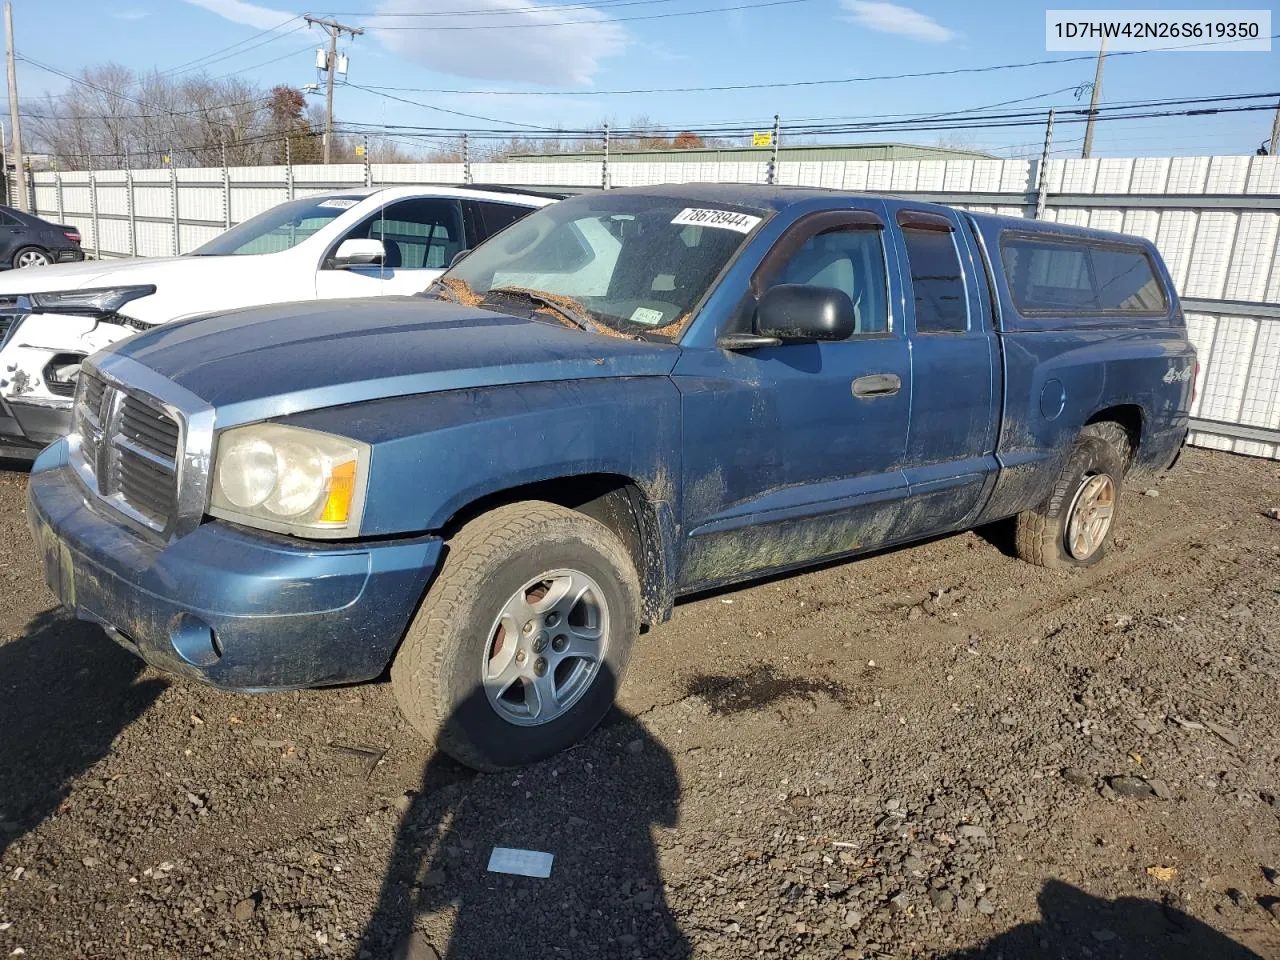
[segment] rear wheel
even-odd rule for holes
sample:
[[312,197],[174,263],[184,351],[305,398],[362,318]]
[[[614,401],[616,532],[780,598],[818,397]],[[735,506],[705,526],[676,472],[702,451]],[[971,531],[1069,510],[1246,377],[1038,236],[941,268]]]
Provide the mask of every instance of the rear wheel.
[[1124,473],[1129,454],[1129,437],[1119,424],[1107,422],[1087,425],[1076,438],[1071,452],[1048,498],[1038,508],[1021,513],[1016,520],[1016,547],[1019,558],[1049,568],[1088,567],[1100,561],[1112,545]]
[[608,712],[639,628],[639,581],[627,549],[607,527],[580,513],[548,503],[530,502],[501,507],[470,522],[450,541],[447,560],[410,627],[392,668],[393,688],[404,716],[423,734],[456,759],[478,770],[493,770],[522,765],[551,755],[586,737]]
[[51,261],[49,254],[41,248],[35,247],[24,247],[15,253],[13,259],[14,268],[22,268],[49,265]]

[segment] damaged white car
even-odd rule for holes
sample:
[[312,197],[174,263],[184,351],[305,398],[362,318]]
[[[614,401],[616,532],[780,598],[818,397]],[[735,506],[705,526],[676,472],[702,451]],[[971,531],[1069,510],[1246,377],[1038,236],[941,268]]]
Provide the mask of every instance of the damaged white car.
[[292,301],[413,294],[424,290],[459,254],[536,209],[562,198],[562,194],[508,191],[501,188],[399,187],[343,190],[286,201],[234,227],[190,253],[179,257],[106,260],[32,268],[0,275],[0,456],[28,459],[67,431],[80,361],[106,345],[158,324],[229,309]]

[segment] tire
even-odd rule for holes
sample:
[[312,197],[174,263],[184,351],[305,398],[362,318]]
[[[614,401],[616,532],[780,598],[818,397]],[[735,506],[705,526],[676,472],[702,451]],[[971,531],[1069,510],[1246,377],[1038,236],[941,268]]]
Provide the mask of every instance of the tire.
[[[607,527],[585,515],[550,503],[531,501],[498,508],[467,523],[450,541],[445,563],[408,630],[391,668],[392,687],[403,716],[424,736],[461,763],[483,772],[525,765],[550,756],[582,740],[602,721],[612,704],[640,624],[639,580],[627,548]],[[571,586],[580,603],[553,600]],[[531,632],[514,627],[521,620],[537,624]],[[503,690],[512,670],[523,675]],[[595,662],[573,655],[584,647]],[[594,647],[587,636],[594,630],[599,636]],[[534,674],[541,659],[544,672]]]
[[48,253],[40,247],[29,246],[20,249],[13,254],[12,265],[14,269],[50,265],[52,261]]
[[1038,508],[1018,514],[1016,521],[1016,552],[1022,560],[1047,568],[1086,568],[1098,563],[1108,552],[1113,542],[1123,478],[1129,457],[1130,444],[1127,433],[1116,423],[1104,422],[1087,425],[1075,439],[1073,447],[1047,499]]

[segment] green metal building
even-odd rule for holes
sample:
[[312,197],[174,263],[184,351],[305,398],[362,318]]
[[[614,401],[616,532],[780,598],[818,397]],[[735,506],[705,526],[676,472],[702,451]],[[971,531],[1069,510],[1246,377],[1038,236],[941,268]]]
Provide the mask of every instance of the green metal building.
[[[778,159],[782,162],[842,161],[853,160],[913,160],[996,159],[992,154],[977,151],[907,144],[878,143],[873,144],[817,145],[783,145],[778,148]],[[610,162],[646,161],[656,162],[767,162],[773,152],[771,147],[701,147],[695,148],[633,150],[610,150]],[[521,155],[510,156],[506,161],[538,163],[603,159],[603,150],[593,151]]]

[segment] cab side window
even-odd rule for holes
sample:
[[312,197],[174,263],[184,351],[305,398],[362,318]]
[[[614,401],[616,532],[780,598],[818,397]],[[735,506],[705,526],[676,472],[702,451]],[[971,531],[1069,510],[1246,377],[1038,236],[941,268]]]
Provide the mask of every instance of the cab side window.
[[848,295],[854,307],[855,335],[878,335],[888,332],[887,281],[882,230],[861,226],[851,226],[822,231],[810,237],[772,277],[769,285],[794,284],[838,289]]
[[915,308],[916,334],[963,333],[968,330],[968,313],[963,273],[951,230],[931,226],[913,226],[903,222],[903,231],[908,257]]

